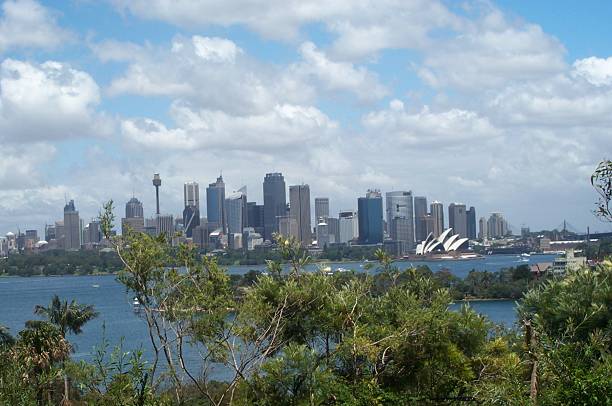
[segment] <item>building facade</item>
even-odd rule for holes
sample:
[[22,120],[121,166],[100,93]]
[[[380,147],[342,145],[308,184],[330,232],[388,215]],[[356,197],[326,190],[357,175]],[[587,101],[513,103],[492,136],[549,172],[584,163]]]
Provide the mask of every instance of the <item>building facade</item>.
[[64,207],[64,237],[63,246],[65,250],[76,250],[80,249],[81,243],[81,228],[79,214],[75,207],[73,199]]
[[474,206],[471,206],[469,210],[467,210],[466,215],[466,223],[467,221],[466,229],[467,233],[466,237],[474,241],[477,237],[477,229],[476,214]]
[[434,201],[430,206],[430,213],[433,219],[432,230],[435,238],[441,235],[445,228],[444,219],[444,208],[442,202]]
[[290,216],[296,220],[298,229],[297,238],[303,246],[309,245],[312,241],[311,215],[310,202],[310,190],[309,185],[301,184],[303,185],[294,185],[289,187],[290,199]]
[[369,190],[365,197],[358,198],[358,215],[359,237],[359,242],[362,244],[381,244],[383,241],[383,206],[382,197],[379,190]]
[[459,235],[459,238],[467,238],[467,219],[466,208],[465,204],[461,203],[451,203],[448,208],[449,212],[449,228],[453,229],[454,233]]
[[207,220],[211,227],[215,227],[221,229],[223,233],[225,233],[226,227],[225,202],[225,184],[221,175],[219,176],[215,182],[210,184],[209,185],[206,190],[207,208]]
[[359,236],[358,216],[357,213],[351,210],[352,211],[341,211],[339,214],[339,239],[335,242],[344,243],[348,243],[357,240]]
[[428,214],[427,207],[427,198],[423,196],[414,196],[414,229],[415,237],[417,241],[423,241],[427,236],[423,217]]
[[413,225],[413,197],[411,191],[394,191],[386,193],[387,224],[391,240],[396,241],[401,241],[402,251],[406,249],[412,249],[414,246],[414,237],[415,235]]
[[264,239],[271,241],[274,233],[279,232],[279,219],[287,215],[286,198],[286,187],[283,175],[280,173],[269,173],[265,175],[263,186],[264,212]]

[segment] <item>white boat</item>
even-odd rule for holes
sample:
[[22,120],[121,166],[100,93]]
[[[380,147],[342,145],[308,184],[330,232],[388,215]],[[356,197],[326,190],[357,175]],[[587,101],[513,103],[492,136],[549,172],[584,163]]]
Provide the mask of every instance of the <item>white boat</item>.
[[522,252],[521,257],[530,257],[531,255],[527,253],[523,253]]
[[94,288],[98,288],[101,286],[98,284],[93,284],[92,287]]
[[141,308],[141,304],[138,299],[138,298],[135,297],[133,300],[132,304],[133,308],[133,311],[137,313],[140,312]]

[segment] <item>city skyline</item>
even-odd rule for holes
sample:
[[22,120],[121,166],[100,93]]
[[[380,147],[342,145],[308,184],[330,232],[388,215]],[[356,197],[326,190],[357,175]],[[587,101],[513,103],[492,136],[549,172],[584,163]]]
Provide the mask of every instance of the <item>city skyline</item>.
[[[392,190],[384,191],[370,187],[365,194],[369,195],[372,191],[381,195],[383,203],[383,221],[386,225],[385,233],[390,236],[394,234],[391,230],[393,224],[389,222],[390,208],[389,204],[398,204],[391,200],[398,196],[408,194],[411,198],[411,227],[414,240],[408,242],[408,246],[414,246],[431,232],[435,234],[437,221],[434,215],[438,212],[433,212],[433,206],[441,205],[441,211],[442,229],[452,228],[450,211],[456,204],[463,207],[464,229],[454,230],[459,234],[467,233],[468,226],[467,217],[468,213],[467,206],[474,210],[473,201],[469,205],[452,201],[446,203],[435,199],[431,199],[432,205],[427,204],[427,194],[416,195],[411,190],[405,191]],[[316,211],[317,201],[323,200],[329,217],[337,219],[339,215],[346,211],[358,213],[358,201],[364,194],[354,196],[352,207],[344,207],[337,210],[329,208],[333,206],[334,199],[328,197],[322,198],[310,193],[309,185],[300,184],[292,185],[284,181],[284,174],[280,172],[266,174],[261,184],[264,188],[266,179],[271,175],[281,177],[286,196],[284,205],[285,211],[277,217],[293,216],[289,209],[291,188],[307,187],[310,217],[310,230],[316,229],[317,220]],[[123,221],[135,217],[145,220],[155,221],[157,206],[157,190],[152,188],[149,192],[152,196],[152,208],[148,210],[142,202],[148,200],[146,195],[141,197],[133,195],[124,203],[114,200],[114,211],[119,222],[115,227],[115,231],[124,231]],[[170,193],[163,188],[159,189],[160,200],[159,204],[161,216],[171,216],[184,221],[185,209],[196,202],[200,218],[208,218],[208,202],[200,204],[199,193],[199,181],[192,179],[181,184],[181,189],[176,192],[182,195],[182,204],[176,212],[165,208],[163,196]],[[226,194],[227,189],[222,174],[205,189],[207,194],[211,188],[213,194],[211,198],[215,208],[223,218],[222,223],[227,230],[228,215],[225,210],[230,199],[240,195],[245,197],[242,211],[247,214],[247,207],[246,203],[264,205],[264,199],[258,200],[252,199],[250,195],[246,195],[247,185],[242,186],[232,193]],[[419,199],[423,199],[423,205],[425,215],[432,216],[430,225],[421,239],[417,233],[417,209],[413,202]],[[489,212],[479,211],[476,215],[474,240],[479,236],[479,218],[506,212],[499,208]],[[57,220],[52,219],[42,225],[29,227],[18,227],[14,230],[9,230],[8,232],[30,229],[44,232],[45,226],[54,224]],[[519,234],[521,227],[530,227],[529,223],[517,225],[507,221],[506,226],[514,232]],[[80,216],[81,220],[88,222],[97,220],[97,216],[88,217]],[[70,205],[74,206],[78,198],[71,198],[66,207]],[[134,227],[134,223],[129,226],[137,231],[141,231],[139,227]],[[188,193],[193,197],[188,199]],[[221,194],[217,197],[218,189]],[[215,219],[209,222],[216,223]],[[192,193],[187,191],[192,188]],[[155,173],[156,177],[161,174]],[[134,208],[135,203],[138,209]],[[134,217],[134,210],[137,214]],[[257,189],[253,187],[249,190]],[[395,210],[400,210],[399,206]]]
[[223,170],[228,192],[250,184],[249,200],[263,202],[260,180],[265,173],[284,172],[286,185],[310,184],[312,195],[330,197],[330,212],[356,208],[353,199],[372,187],[387,191],[407,190],[446,203],[459,201],[477,207],[476,219],[501,209],[515,228],[551,229],[566,220],[579,231],[608,231],[612,228],[591,215],[597,197],[588,179],[605,152],[611,150],[612,62],[612,28],[606,18],[612,11],[612,4],[600,1],[527,3],[508,0],[452,2],[418,0],[358,5],[303,1],[304,9],[262,2],[227,15],[227,2],[183,1],[165,14],[162,1],[62,2],[27,0],[0,1],[0,146],[0,235],[19,229],[39,228],[58,219],[57,208],[75,198],[81,218],[89,222],[110,197],[122,205],[132,196],[138,196],[147,210],[156,203],[150,193],[151,173],[162,173],[162,213],[180,214],[183,208],[182,184],[195,179],[203,189]]

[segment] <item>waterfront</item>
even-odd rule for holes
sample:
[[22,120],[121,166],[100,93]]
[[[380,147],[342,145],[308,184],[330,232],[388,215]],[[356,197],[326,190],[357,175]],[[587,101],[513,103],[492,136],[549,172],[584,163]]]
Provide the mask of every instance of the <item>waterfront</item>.
[[[94,305],[100,316],[86,325],[82,334],[78,336],[71,336],[70,341],[76,345],[74,359],[91,360],[92,348],[102,342],[104,325],[105,335],[111,344],[117,344],[124,337],[124,348],[129,351],[142,347],[147,355],[148,344],[146,324],[132,311],[132,297],[115,279],[115,275],[97,275],[92,276],[30,277],[10,277],[0,278],[0,323],[8,327],[14,335],[22,329],[25,321],[36,317],[33,313],[34,306],[38,304],[47,305],[55,294],[65,299]],[[497,271],[503,268],[529,263],[550,261],[552,256],[531,256],[528,262],[522,262],[517,256],[499,255],[471,261],[397,262],[396,265],[401,269],[419,265],[427,265],[434,271],[446,268],[458,277],[465,277],[471,269]],[[476,311],[487,316],[493,321],[511,327],[515,320],[515,302],[510,300],[497,300],[493,301],[476,301],[469,303]],[[329,263],[332,269],[344,268],[348,269],[363,270],[362,263]],[[227,271],[232,274],[243,274],[252,269],[264,269],[251,266],[242,267],[230,266]],[[191,350],[187,356],[193,363],[197,363],[197,353]],[[313,264],[308,267],[309,271],[315,269],[321,264]],[[455,309],[459,307],[460,303],[455,303],[450,308]]]

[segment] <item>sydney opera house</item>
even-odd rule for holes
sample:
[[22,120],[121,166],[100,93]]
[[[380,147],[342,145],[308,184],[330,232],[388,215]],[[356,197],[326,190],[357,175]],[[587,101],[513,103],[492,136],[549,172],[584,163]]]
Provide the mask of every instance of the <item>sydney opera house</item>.
[[426,239],[417,245],[416,252],[417,255],[421,255],[442,254],[456,252],[468,241],[468,238],[460,238],[459,234],[452,234],[452,228],[448,228],[437,237],[434,237],[432,233],[429,234]]

